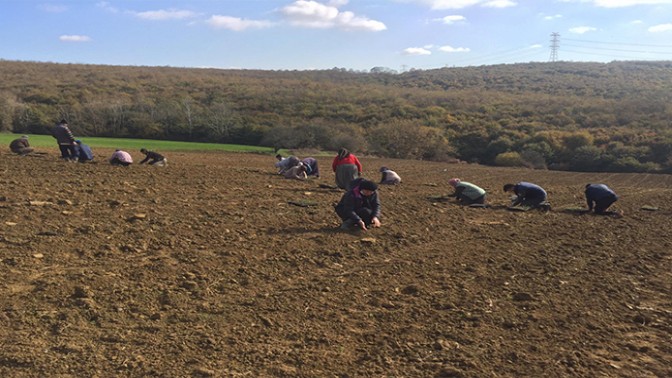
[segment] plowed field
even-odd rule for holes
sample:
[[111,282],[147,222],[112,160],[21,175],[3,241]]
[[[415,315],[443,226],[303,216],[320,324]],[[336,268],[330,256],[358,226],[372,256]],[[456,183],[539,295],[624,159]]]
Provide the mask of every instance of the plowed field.
[[[274,174],[273,157],[253,154],[171,153],[166,168],[146,166],[114,167],[104,164],[72,164],[58,161],[56,149],[41,157],[21,157],[2,152],[0,159],[0,377],[642,377],[672,377],[672,176],[662,175],[553,172],[361,157],[366,177],[379,180],[378,167],[385,165],[402,175],[402,185],[380,188],[383,227],[366,232],[341,232],[333,207],[343,192],[318,186],[333,183],[330,158],[320,158],[322,178],[305,181],[286,180]],[[501,191],[504,182],[531,181],[548,189],[552,212],[507,212],[508,195]],[[622,198],[613,206],[625,215],[621,218],[572,213],[564,210],[584,206],[583,187],[588,182],[609,184]],[[451,192],[446,182],[455,176],[488,189],[491,208],[476,209],[430,198]],[[643,210],[644,205],[659,207],[657,211]]]

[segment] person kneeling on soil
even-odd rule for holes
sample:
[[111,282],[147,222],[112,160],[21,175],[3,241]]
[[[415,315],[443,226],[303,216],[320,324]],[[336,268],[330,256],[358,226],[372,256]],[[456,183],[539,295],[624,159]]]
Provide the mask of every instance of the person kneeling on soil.
[[299,165],[294,166],[290,168],[283,173],[283,176],[287,179],[292,179],[303,180],[307,179],[306,168],[303,164],[304,163],[299,163]]
[[509,208],[516,208],[517,205],[528,210],[538,208],[546,211],[550,210],[550,204],[547,203],[547,193],[543,188],[535,184],[527,182],[520,182],[516,184],[505,184],[503,188],[505,192],[513,192],[516,196]]
[[618,197],[614,191],[604,184],[587,184],[585,187],[585,195],[588,207],[588,213],[594,209],[594,213],[600,215],[621,215],[620,213],[612,211],[606,211],[612,204],[618,200]]
[[342,221],[341,229],[348,230],[358,226],[361,230],[366,231],[368,227],[380,227],[381,223],[379,219],[381,211],[381,206],[377,191],[378,188],[376,183],[362,178],[359,178],[352,181],[349,186],[350,188],[342,197],[340,201],[335,207],[335,211]]
[[301,160],[306,170],[306,174],[309,176],[314,176],[318,178],[320,177],[318,163],[316,159],[312,157],[308,157]]
[[277,154],[275,159],[279,160],[275,163],[275,167],[278,168],[278,174],[282,175],[289,169],[299,164],[300,160],[297,156],[290,156],[286,158],[279,154]]
[[453,194],[447,195],[450,197],[456,197],[457,201],[465,205],[480,204],[485,204],[486,192],[485,190],[471,183],[462,181],[458,178],[451,178],[448,182],[455,190]]
[[117,149],[110,158],[109,161],[111,165],[118,166],[128,166],[133,163],[133,160],[130,154],[127,152]]
[[138,164],[143,164],[147,162],[149,165],[166,166],[167,164],[167,159],[162,155],[153,151],[150,151],[144,148],[140,148],[140,152],[144,154],[145,158]]
[[81,140],[76,140],[76,148],[78,152],[78,161],[81,163],[85,163],[88,161],[93,161],[94,156],[92,151],[90,147],[82,142]]
[[401,179],[399,175],[395,172],[386,167],[381,167],[379,171],[380,172],[382,173],[380,184],[389,185],[396,185],[400,183],[401,183]]
[[23,135],[23,136],[19,138],[12,141],[9,146],[10,150],[14,153],[24,156],[34,151],[30,146],[27,135]]

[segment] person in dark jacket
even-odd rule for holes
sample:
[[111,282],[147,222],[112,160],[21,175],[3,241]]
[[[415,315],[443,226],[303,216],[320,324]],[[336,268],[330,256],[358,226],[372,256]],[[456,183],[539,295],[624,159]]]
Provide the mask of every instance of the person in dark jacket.
[[335,180],[338,187],[342,189],[349,190],[350,188],[348,185],[354,180],[360,177],[362,172],[362,166],[356,156],[352,154],[345,148],[341,148],[332,163],[332,168],[335,173]]
[[543,188],[535,184],[527,182],[520,182],[516,184],[505,184],[503,188],[505,192],[512,192],[517,196],[513,201],[510,207],[515,207],[519,205],[525,208],[530,209],[538,208],[544,210],[550,210],[550,204],[547,203],[547,193]]
[[88,161],[93,161],[94,156],[92,151],[90,147],[82,142],[81,140],[76,140],[76,148],[78,151],[78,161],[81,163],[85,163]]
[[343,195],[340,201],[335,207],[335,211],[342,221],[341,229],[348,230],[357,227],[364,231],[369,227],[380,227],[381,223],[379,219],[381,212],[381,206],[377,191],[377,184],[371,181],[359,177],[350,184],[351,188]]
[[12,141],[9,146],[10,150],[14,153],[24,156],[34,151],[32,147],[31,149],[28,139],[28,135],[24,135],[19,138]]
[[312,157],[308,157],[301,160],[301,161],[306,169],[305,171],[308,176],[314,176],[318,178],[320,177],[318,163],[316,159]]
[[65,160],[73,161],[73,162],[78,160],[78,152],[76,148],[76,141],[73,135],[68,126],[67,120],[63,119],[52,129],[52,135],[57,141],[61,154],[61,158]]
[[618,197],[614,191],[605,184],[587,184],[585,187],[585,195],[589,212],[593,210],[595,214],[604,215],[614,215],[618,212],[608,211],[607,210],[612,204],[618,200]]
[[141,153],[145,154],[145,158],[141,161],[140,160],[139,164],[143,164],[147,162],[150,165],[164,166],[167,165],[167,159],[162,155],[158,153],[151,151],[148,150],[144,148],[141,148],[140,151]]

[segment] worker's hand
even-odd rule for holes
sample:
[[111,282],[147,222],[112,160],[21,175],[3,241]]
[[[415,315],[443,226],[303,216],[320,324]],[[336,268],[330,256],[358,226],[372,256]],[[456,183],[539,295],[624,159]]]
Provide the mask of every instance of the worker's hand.
[[373,218],[372,219],[372,225],[375,229],[376,228],[381,226],[381,224],[380,220],[376,217],[375,217]]
[[363,220],[359,220],[358,225],[359,223],[359,227],[364,231],[367,231],[367,228]]

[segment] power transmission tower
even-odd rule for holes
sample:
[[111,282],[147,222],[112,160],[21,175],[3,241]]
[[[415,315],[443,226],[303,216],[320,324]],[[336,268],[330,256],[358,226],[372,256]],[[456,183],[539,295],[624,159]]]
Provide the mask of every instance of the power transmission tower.
[[554,31],[551,35],[552,39],[551,40],[551,48],[550,61],[552,62],[556,62],[558,58],[559,39],[560,35],[559,33],[555,32]]

